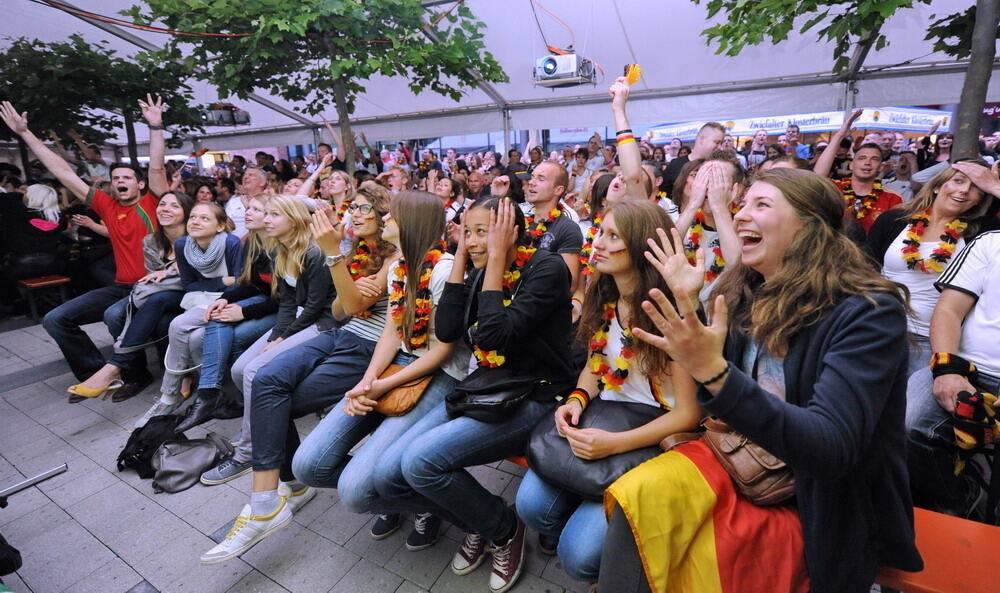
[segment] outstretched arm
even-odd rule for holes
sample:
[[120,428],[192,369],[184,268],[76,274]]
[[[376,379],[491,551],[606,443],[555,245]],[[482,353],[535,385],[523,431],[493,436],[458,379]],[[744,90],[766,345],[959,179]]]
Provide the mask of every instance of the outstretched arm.
[[[641,155],[638,143],[631,136],[623,136],[619,138],[618,155],[622,175],[626,182],[629,197],[641,200],[649,199],[643,181],[644,172],[641,166]],[[612,108],[616,127],[618,131],[631,129],[626,112],[626,104],[630,90],[626,77],[618,77],[609,90],[609,94],[612,98]]]
[[167,178],[165,168],[165,143],[162,120],[162,113],[167,107],[158,95],[155,99],[148,93],[145,101],[141,100],[138,101],[144,117],[149,125],[150,141],[149,147],[150,153],[148,176],[149,190],[157,196],[161,196],[170,190],[170,184]]
[[323,121],[324,126],[332,137],[337,149],[337,158],[346,164],[347,162],[347,158],[344,145],[343,140],[339,132],[324,118]]
[[4,101],[0,106],[0,116],[11,130],[22,138],[27,146],[39,159],[44,166],[67,188],[83,201],[87,201],[90,188],[75,172],[66,161],[50,149],[34,134],[28,128],[27,111],[19,114],[10,102]]
[[841,128],[833,134],[827,146],[817,160],[813,170],[820,175],[825,177],[829,175],[831,169],[841,142],[851,130],[855,121],[861,116],[863,110],[859,109],[852,113],[844,122]]

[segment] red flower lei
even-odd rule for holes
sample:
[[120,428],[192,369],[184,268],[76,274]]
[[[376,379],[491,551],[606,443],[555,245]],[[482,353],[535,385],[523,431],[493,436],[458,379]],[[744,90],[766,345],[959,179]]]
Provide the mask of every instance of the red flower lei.
[[930,208],[923,212],[912,216],[903,241],[904,246],[901,250],[908,269],[918,269],[925,274],[939,273],[943,271],[944,267],[953,255],[956,249],[957,243],[963,233],[968,226],[966,222],[956,219],[947,224],[937,247],[932,252],[929,259],[922,258],[920,254],[920,246],[921,240],[929,224],[930,216]]
[[[434,268],[443,255],[443,248],[440,244],[426,253],[420,270],[419,281],[414,300],[415,308],[412,332],[408,345],[411,352],[428,346],[428,332],[433,305],[430,283]],[[389,299],[392,321],[396,324],[397,334],[402,342],[404,336],[402,325],[404,320],[405,304],[406,299],[405,286],[407,275],[407,268],[405,260],[400,258],[394,270],[394,277],[391,283],[391,292]]]
[[620,354],[614,359],[615,366],[611,367],[607,362],[604,351],[608,342],[608,333],[612,320],[616,318],[617,302],[606,302],[603,307],[603,323],[595,332],[591,339],[589,344],[591,355],[588,365],[591,373],[599,377],[598,383],[601,390],[620,391],[622,385],[628,377],[631,364],[634,354],[632,347],[634,340],[629,329],[622,325],[621,346]]
[[541,237],[547,230],[549,225],[562,215],[563,211],[558,206],[550,211],[548,218],[535,221],[534,216],[530,216],[526,217],[526,232],[532,239],[533,243]]
[[345,199],[337,209],[337,214],[338,220],[342,221],[349,207],[350,203]]
[[593,217],[591,227],[588,229],[580,253],[581,271],[584,276],[592,276],[594,272],[594,267],[591,258],[593,250],[593,242],[600,230],[600,226],[602,221],[602,214],[598,213]]
[[[360,239],[356,246],[354,254],[347,266],[351,278],[355,281],[365,276],[364,269],[372,262],[371,253],[371,249],[364,239]],[[369,309],[355,315],[355,317],[366,319],[371,317],[372,313]]]
[[[537,250],[536,248],[520,246],[517,250],[517,255],[509,270],[504,273],[502,280],[503,302],[504,306],[509,306],[512,301],[515,286],[521,278],[521,271]],[[505,356],[494,350],[486,351],[480,349],[477,345],[473,345],[473,353],[477,361],[478,366],[494,368],[504,365]],[[478,321],[474,326],[478,325]]]
[[[689,263],[694,264],[696,260],[696,252],[700,247],[702,238],[704,237],[705,217],[704,213],[702,209],[698,209],[695,213],[691,226],[686,237],[684,247]],[[712,247],[712,252],[706,267],[705,278],[706,283],[714,281],[724,270],[726,263],[720,246]]]
[[857,196],[854,191],[853,186],[850,179],[845,179],[838,183],[846,201],[847,207],[853,210],[855,218],[860,220],[866,218],[873,209],[875,204],[881,196],[884,191],[884,189],[880,182],[876,181],[873,185],[871,194],[863,196]]

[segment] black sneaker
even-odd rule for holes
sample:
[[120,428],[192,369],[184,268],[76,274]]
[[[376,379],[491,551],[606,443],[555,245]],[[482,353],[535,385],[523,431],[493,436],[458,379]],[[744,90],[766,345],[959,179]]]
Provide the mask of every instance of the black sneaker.
[[378,515],[376,520],[372,526],[370,533],[371,537],[376,541],[384,539],[396,532],[400,528],[401,522],[401,518],[399,514],[385,514]]
[[407,538],[406,543],[406,548],[411,551],[419,551],[427,548],[435,544],[437,540],[441,524],[441,519],[430,513],[421,513],[414,516],[414,528]]
[[551,536],[539,533],[538,544],[541,553],[548,556],[556,556],[559,540],[559,536]]

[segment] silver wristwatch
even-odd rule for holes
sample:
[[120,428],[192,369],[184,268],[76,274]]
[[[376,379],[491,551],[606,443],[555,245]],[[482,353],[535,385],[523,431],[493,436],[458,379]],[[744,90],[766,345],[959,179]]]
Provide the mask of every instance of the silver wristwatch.
[[332,256],[329,255],[325,256],[325,265],[331,268],[342,262],[346,259],[345,255],[341,254],[336,255]]

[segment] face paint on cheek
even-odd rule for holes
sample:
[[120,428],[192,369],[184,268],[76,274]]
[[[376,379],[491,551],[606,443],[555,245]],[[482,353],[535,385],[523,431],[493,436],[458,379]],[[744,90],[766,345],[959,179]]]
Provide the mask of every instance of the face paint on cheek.
[[626,255],[627,255],[627,250],[628,249],[624,248],[616,251],[609,252],[610,257],[620,257]]

